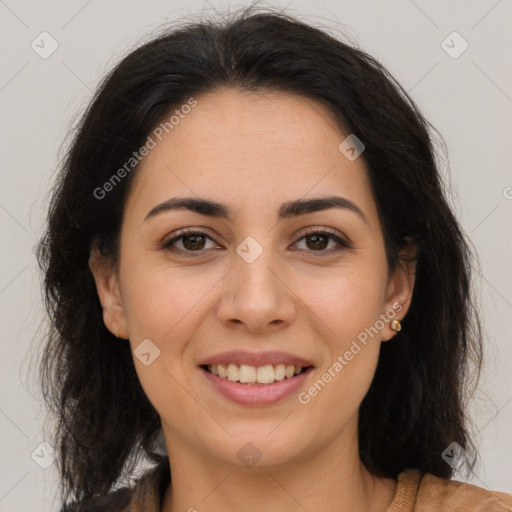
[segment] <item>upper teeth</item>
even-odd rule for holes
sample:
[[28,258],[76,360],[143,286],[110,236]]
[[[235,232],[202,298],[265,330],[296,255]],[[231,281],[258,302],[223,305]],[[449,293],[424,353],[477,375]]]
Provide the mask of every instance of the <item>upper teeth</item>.
[[288,378],[300,373],[303,368],[300,366],[279,364],[274,366],[272,365],[267,365],[259,367],[245,365],[243,364],[239,366],[234,364],[223,365],[221,364],[214,364],[208,366],[209,371],[215,375],[232,381],[251,384],[251,383],[268,384]]

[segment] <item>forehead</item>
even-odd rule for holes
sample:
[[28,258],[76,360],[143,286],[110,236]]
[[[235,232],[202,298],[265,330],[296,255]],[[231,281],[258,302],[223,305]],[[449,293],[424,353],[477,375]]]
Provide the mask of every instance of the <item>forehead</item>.
[[179,144],[184,152],[190,149],[211,151],[222,148],[239,149],[235,155],[240,158],[259,152],[261,157],[268,158],[277,157],[273,149],[285,149],[298,155],[313,151],[317,154],[327,148],[336,150],[342,135],[329,111],[321,104],[309,98],[274,91],[248,92],[224,88],[198,97],[197,104],[192,111],[181,119],[178,126],[172,129],[173,138],[169,142],[169,148]]
[[363,157],[351,161],[340,152],[339,145],[349,134],[342,131],[328,110],[321,104],[312,99],[280,92],[243,92],[230,89],[221,89],[196,97],[197,104],[186,114],[181,115],[178,122],[161,135],[161,140],[154,138],[156,145],[142,161],[136,172],[129,201],[137,197],[137,204],[149,208],[157,202],[179,195],[209,196],[238,207],[242,193],[245,205],[258,209],[266,209],[271,204],[301,197],[309,193],[313,196],[338,192],[361,202],[373,202]]

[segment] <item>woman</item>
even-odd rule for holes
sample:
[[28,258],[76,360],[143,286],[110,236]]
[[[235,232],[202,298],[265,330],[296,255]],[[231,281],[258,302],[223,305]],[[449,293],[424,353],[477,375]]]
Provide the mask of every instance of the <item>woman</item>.
[[[63,510],[200,511],[235,510],[345,510],[349,511],[509,510],[512,496],[452,480],[455,468],[474,468],[475,452],[468,433],[464,406],[467,386],[480,367],[481,337],[470,294],[470,256],[463,233],[448,205],[442,189],[427,121],[393,78],[373,57],[287,15],[247,10],[222,23],[193,23],[168,31],[132,52],[105,78],[83,118],[59,175],[39,253],[52,327],[44,355],[42,381],[46,399],[59,419],[57,434]],[[155,465],[132,483],[136,466],[144,457]]]

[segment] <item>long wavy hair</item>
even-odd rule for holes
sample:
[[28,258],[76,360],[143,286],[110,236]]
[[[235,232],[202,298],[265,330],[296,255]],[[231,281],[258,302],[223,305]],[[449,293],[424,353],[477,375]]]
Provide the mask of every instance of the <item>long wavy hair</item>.
[[474,303],[470,275],[472,256],[471,248],[449,205],[440,172],[440,159],[432,137],[435,130],[394,77],[375,59],[354,45],[281,11],[258,11],[252,6],[218,19],[179,22],[132,51],[103,79],[80,121],[60,166],[49,208],[47,226],[38,246],[38,259],[44,278],[44,300],[50,321],[41,363],[41,382],[44,398],[56,422],[54,443],[61,480],[62,502],[106,494],[128,478],[140,459],[158,464],[166,456],[156,448],[162,431],[159,415],[145,395],[137,377],[129,343],[120,343],[105,327],[95,284],[88,265],[92,245],[97,245],[104,256],[118,262],[120,230],[124,206],[137,166],[113,187],[106,198],[98,199],[96,192],[144,144],[152,130],[188,99],[224,86],[247,91],[281,91],[315,100],[329,109],[343,132],[356,135],[365,145],[364,157],[381,222],[390,272],[400,263],[399,253],[407,239],[417,245],[416,276],[412,302],[401,331],[391,343],[382,344],[376,374],[359,410],[359,451],[361,459],[372,474],[394,478],[408,467],[449,479],[453,471],[440,454],[454,441],[468,452],[467,466],[474,467],[478,456],[470,436],[465,404],[481,370],[482,340],[480,324]]

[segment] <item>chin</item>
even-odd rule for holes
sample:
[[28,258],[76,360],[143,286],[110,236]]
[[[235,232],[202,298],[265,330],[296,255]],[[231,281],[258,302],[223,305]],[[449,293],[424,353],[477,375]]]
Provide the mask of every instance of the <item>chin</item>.
[[[248,469],[254,471],[266,471],[284,468],[293,463],[307,450],[308,442],[300,432],[292,433],[283,428],[279,433],[279,426],[273,433],[271,428],[265,429],[256,426],[252,429],[245,424],[245,429],[241,429],[239,433],[231,432],[234,438],[224,439],[215,447],[211,446],[209,450],[213,457],[227,464]],[[276,428],[276,422],[272,427]]]

